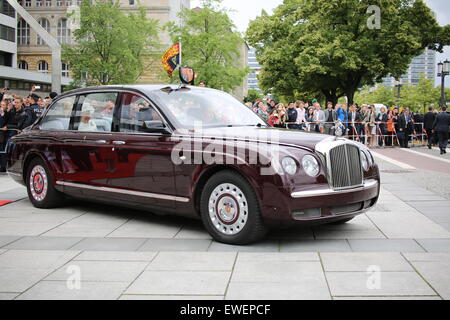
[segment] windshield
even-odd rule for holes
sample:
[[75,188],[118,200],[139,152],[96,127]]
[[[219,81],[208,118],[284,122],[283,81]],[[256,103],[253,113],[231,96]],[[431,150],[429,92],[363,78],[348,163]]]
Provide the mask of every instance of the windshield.
[[182,89],[178,91],[172,90],[159,90],[154,92],[162,101],[168,110],[184,128],[194,128],[194,124],[206,127],[218,127],[251,126],[267,126],[263,120],[247,107],[230,95],[219,91]]

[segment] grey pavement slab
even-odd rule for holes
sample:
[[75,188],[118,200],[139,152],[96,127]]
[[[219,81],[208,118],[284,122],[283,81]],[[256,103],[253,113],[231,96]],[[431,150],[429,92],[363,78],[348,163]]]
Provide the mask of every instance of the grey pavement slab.
[[322,253],[320,254],[323,266],[325,271],[360,271],[365,272],[372,266],[377,266],[382,272],[391,271],[414,271],[413,269],[406,259],[399,253],[360,253],[353,252],[349,253]]
[[3,221],[0,225],[0,236],[37,236],[42,234],[56,227],[61,223],[57,222],[31,222],[9,221]]
[[258,261],[263,264],[268,261],[282,262],[285,261],[289,262],[302,261],[320,261],[318,253],[314,252],[287,253],[271,252],[266,252],[262,253],[256,252],[239,252],[238,257],[239,261]]
[[156,252],[138,252],[120,251],[122,252],[116,251],[84,251],[72,260],[75,261],[137,261],[148,262],[152,261],[157,254]]
[[189,251],[191,252],[206,251],[211,244],[211,240],[193,239],[149,239],[140,247],[138,251]]
[[165,271],[231,271],[235,262],[237,253],[219,252],[160,252],[152,262],[147,266],[146,270]]
[[366,296],[362,296],[356,297],[358,296],[350,297],[341,297],[335,296],[334,295],[333,300],[441,300],[443,299],[439,296],[435,295],[436,296],[378,296],[372,297]]
[[66,281],[41,281],[21,295],[16,298],[18,300],[107,300],[118,299],[126,288],[128,284],[127,282],[81,282],[81,289],[71,289],[67,287]]
[[202,239],[211,240],[212,238],[206,230],[202,223],[201,222],[193,223],[184,224],[180,231],[176,234],[175,238],[178,239]]
[[9,268],[13,269],[18,268],[35,270],[33,269],[49,269],[53,270],[58,268],[75,257],[80,251],[67,251],[45,250],[9,250],[1,255],[0,256],[0,268]]
[[125,294],[143,294],[166,295],[224,295],[230,276],[230,272],[225,272],[221,271],[217,272],[205,271],[200,272],[178,271],[144,271],[130,286],[125,292]]
[[71,261],[71,262],[60,268],[45,278],[45,280],[52,280],[67,281],[70,275],[70,271],[74,267],[79,268],[81,281],[96,281],[119,282],[126,282],[130,283],[144,270],[148,263],[148,262],[117,261]]
[[41,280],[46,276],[53,271],[53,268],[26,268],[20,267],[8,268],[0,267],[0,292],[15,293],[20,293],[26,290]]
[[436,290],[443,299],[448,300],[450,299],[450,261],[440,261],[436,262],[426,261],[413,261],[412,263],[420,275],[425,278],[430,285]]
[[228,300],[330,300],[331,298],[325,279],[322,274],[322,276],[303,278],[298,282],[288,284],[284,283],[264,282],[250,283],[252,282],[230,282],[225,299]]
[[231,282],[268,282],[281,283],[279,282],[290,283],[297,282],[309,277],[316,279],[323,276],[323,270],[320,262],[306,261],[242,261],[238,259],[234,268]]
[[3,247],[9,249],[14,249],[37,250],[65,250],[70,248],[83,239],[78,237],[24,237]]
[[275,229],[270,231],[267,236],[268,239],[314,239],[314,234],[312,228],[298,227],[291,227],[293,228],[279,229]]
[[379,287],[373,281],[374,273],[358,272],[326,272],[327,279],[331,292],[332,296],[423,296],[432,296],[436,295],[435,291],[415,272],[381,272],[379,275]]
[[7,245],[21,238],[18,236],[0,236],[0,247],[6,246]]
[[402,255],[409,261],[415,261],[424,262],[429,261],[431,262],[450,261],[450,253],[403,253]]
[[391,212],[378,212],[370,211],[366,214],[376,226],[390,239],[435,238],[449,238],[450,234],[447,230],[415,209],[401,202],[394,205]]
[[71,249],[73,250],[92,251],[135,251],[145,243],[146,239],[124,238],[87,238],[75,244]]
[[18,293],[1,293],[0,291],[0,300],[12,300],[20,294]]
[[280,244],[280,251],[283,252],[347,252],[352,250],[346,240],[303,240],[299,241],[289,240],[282,240]]
[[118,299],[121,300],[223,300],[225,296],[221,295],[123,295]]
[[[279,241],[274,239],[267,239],[260,242],[252,244],[242,246],[225,244],[213,241],[209,247],[208,251],[226,252],[279,252]],[[301,240],[296,240],[299,241]]]
[[411,239],[350,239],[349,242],[351,249],[356,252],[425,252],[418,243]]
[[428,201],[410,200],[412,201],[408,201],[408,205],[409,205],[415,208],[437,208],[435,207],[444,208],[450,208],[450,200],[432,201]]
[[417,239],[421,246],[425,248],[427,252],[450,252],[450,239]]
[[108,237],[117,237],[140,238],[172,238],[180,231],[181,227],[181,223],[169,222],[166,220],[159,222],[156,220],[149,221],[147,220],[134,219],[129,221],[128,221],[112,232]]

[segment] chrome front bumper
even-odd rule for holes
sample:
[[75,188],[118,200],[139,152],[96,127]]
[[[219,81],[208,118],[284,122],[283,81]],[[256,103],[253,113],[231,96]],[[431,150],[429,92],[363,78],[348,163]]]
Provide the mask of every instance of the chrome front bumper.
[[340,190],[335,190],[330,188],[322,189],[311,190],[299,191],[291,193],[291,198],[302,198],[322,196],[335,195],[350,193],[355,192],[368,190],[373,189],[378,187],[379,182],[374,179],[365,180],[363,186],[352,188]]

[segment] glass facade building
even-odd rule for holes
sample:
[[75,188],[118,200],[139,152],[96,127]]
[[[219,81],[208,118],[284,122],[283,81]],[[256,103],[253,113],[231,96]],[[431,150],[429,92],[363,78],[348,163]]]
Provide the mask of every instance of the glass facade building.
[[255,48],[250,48],[248,52],[248,56],[247,58],[248,62],[248,66],[251,70],[247,78],[248,89],[251,90],[251,89],[259,91],[262,91],[259,87],[257,76],[260,72],[261,70],[261,66],[258,62],[256,57]]
[[[427,49],[423,53],[413,59],[407,71],[400,79],[401,85],[417,85],[419,81],[421,74],[424,74],[426,78],[434,80],[436,76],[436,51]],[[383,79],[382,85],[391,87],[396,85],[396,80],[392,77],[388,77]]]

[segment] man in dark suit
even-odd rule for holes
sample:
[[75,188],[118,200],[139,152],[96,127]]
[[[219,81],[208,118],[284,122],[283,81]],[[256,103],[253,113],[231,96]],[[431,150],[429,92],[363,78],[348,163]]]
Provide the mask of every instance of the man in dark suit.
[[446,108],[445,106],[441,108],[441,112],[436,115],[436,118],[433,127],[434,132],[436,132],[439,140],[439,144],[440,152],[441,155],[446,153],[446,148],[448,144],[449,134],[450,118],[450,114],[446,113]]
[[434,122],[436,118],[436,114],[433,109],[434,108],[430,107],[428,112],[425,114],[424,119],[424,128],[426,131],[428,139],[428,148],[431,149],[432,145],[435,144],[436,138],[435,139],[435,134],[433,132],[433,128]]
[[409,148],[408,145],[409,136],[408,131],[408,114],[406,109],[405,111],[401,113],[398,117],[398,121],[397,126],[398,124],[398,129],[397,134],[400,145],[400,147],[405,148]]
[[355,140],[355,137],[359,136],[361,132],[360,127],[361,129],[361,125],[360,123],[362,119],[361,114],[357,111],[356,110],[356,106],[352,105],[348,114],[349,130],[350,139]]

